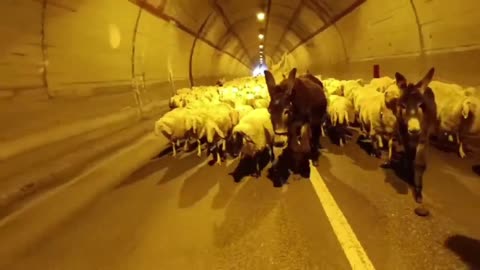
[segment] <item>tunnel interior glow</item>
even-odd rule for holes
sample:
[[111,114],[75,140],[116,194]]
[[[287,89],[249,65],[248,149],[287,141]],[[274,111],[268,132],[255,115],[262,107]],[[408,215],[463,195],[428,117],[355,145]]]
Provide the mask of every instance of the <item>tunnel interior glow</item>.
[[[34,200],[37,193],[95,173],[86,169],[103,163],[112,153],[125,155],[108,168],[115,172],[106,176],[104,171],[94,175],[98,179],[130,177],[134,166],[141,167],[163,150],[152,134],[155,121],[170,110],[171,100],[178,89],[227,84],[235,79],[254,76],[252,84],[265,81],[261,77],[268,68],[278,82],[295,67],[298,74],[311,73],[323,78],[371,80],[376,69],[380,76],[393,76],[398,71],[413,81],[421,79],[431,67],[435,67],[434,79],[470,88],[476,96],[480,97],[480,5],[478,0],[132,0],[0,0],[0,124],[0,219],[29,205],[25,198]],[[12,236],[13,224],[4,229],[0,223],[0,234],[6,242],[25,247],[27,242]],[[51,228],[47,221],[38,221],[31,233],[36,240],[41,230]],[[0,269],[5,256],[15,253],[9,250],[10,244],[0,245]],[[115,184],[96,180],[96,188],[112,188]],[[357,176],[379,171],[366,165],[367,169],[356,171]],[[79,197],[68,206],[73,209],[88,200]],[[462,181],[462,188],[477,187],[477,182]],[[266,87],[257,86],[254,94],[268,93]],[[51,207],[46,203],[40,206],[63,213],[63,208]],[[341,175],[350,180],[349,176],[332,169],[328,173]],[[447,200],[434,205],[449,206],[451,201]],[[342,158],[330,156],[333,164]],[[182,172],[190,173],[190,169],[181,167]]]

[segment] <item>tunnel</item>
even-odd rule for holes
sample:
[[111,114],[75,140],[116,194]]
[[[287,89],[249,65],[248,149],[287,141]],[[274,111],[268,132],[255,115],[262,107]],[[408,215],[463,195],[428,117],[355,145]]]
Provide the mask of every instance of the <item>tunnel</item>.
[[391,170],[383,168],[380,159],[369,156],[352,140],[341,147],[322,135],[319,165],[311,167],[309,179],[293,178],[280,188],[274,187],[264,174],[237,182],[230,176],[239,159],[229,159],[221,165],[210,164],[209,159],[181,150],[173,157],[171,143],[154,133],[155,123],[172,109],[172,99],[179,89],[197,89],[244,80],[265,84],[263,69],[271,71],[277,84],[295,68],[298,75],[314,74],[325,83],[325,79],[370,81],[374,78],[387,76],[399,82],[398,72],[412,83],[420,81],[431,68],[435,69],[433,80],[470,89],[471,104],[480,97],[476,91],[480,91],[480,4],[473,0],[174,0],[2,0],[0,6],[0,119],[3,126],[0,136],[0,269],[70,269],[387,269],[480,269],[480,179],[472,168],[480,164],[475,149],[480,150],[478,139],[473,139],[465,158],[433,146],[428,148],[423,204],[428,210],[429,216],[417,216],[412,186]]

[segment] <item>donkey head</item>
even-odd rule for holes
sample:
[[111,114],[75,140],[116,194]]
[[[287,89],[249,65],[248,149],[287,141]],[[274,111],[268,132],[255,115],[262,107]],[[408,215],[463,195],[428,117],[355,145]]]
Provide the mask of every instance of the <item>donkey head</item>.
[[280,135],[287,134],[289,121],[290,119],[293,107],[292,104],[292,94],[295,83],[296,77],[296,67],[290,71],[290,72],[287,78],[283,80],[277,85],[273,76],[269,71],[265,70],[265,78],[269,93],[270,97],[270,103],[268,109],[270,113],[273,127],[275,134]]
[[407,127],[408,134],[411,136],[418,136],[423,132],[425,132],[426,126],[426,115],[433,113],[429,110],[433,109],[429,105],[429,96],[427,96],[427,92],[428,86],[432,79],[435,71],[435,69],[431,68],[422,80],[421,80],[415,84],[409,83],[403,75],[397,72],[395,75],[397,85],[401,93],[398,102],[399,107],[397,111],[400,123]]

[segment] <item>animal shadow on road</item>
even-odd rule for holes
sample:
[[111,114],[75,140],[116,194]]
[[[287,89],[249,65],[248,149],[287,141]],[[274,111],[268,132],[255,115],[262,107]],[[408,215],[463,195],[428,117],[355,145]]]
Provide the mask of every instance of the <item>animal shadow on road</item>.
[[234,192],[233,186],[226,185],[221,182],[229,181],[228,171],[229,171],[234,163],[230,164],[230,166],[226,166],[226,163],[222,163],[222,165],[204,166],[201,167],[189,177],[184,180],[180,193],[178,205],[181,208],[186,208],[191,206],[203,199],[216,184],[219,183],[219,193],[214,198],[214,202],[220,205],[227,202],[230,197]]
[[390,162],[389,166],[384,167],[385,177],[384,182],[388,183],[395,189],[398,194],[402,194],[404,195],[408,194],[408,190],[412,188],[414,183],[412,169],[409,169],[407,165],[403,155],[398,155]]
[[129,186],[138,182],[147,179],[151,175],[158,171],[167,167],[170,171],[170,169],[174,163],[175,157],[167,156],[170,150],[171,153],[171,148],[163,151],[161,158],[155,158],[151,160],[145,165],[137,170],[133,173],[126,179],[116,186],[116,188],[120,188]]
[[459,256],[463,262],[464,262],[472,269],[480,269],[480,241],[466,236],[459,235],[455,235],[449,237],[445,242],[445,246]]
[[[214,243],[217,248],[224,248],[235,247],[239,242],[251,232],[258,228],[263,221],[279,203],[282,194],[282,190],[272,188],[269,182],[264,176],[258,179],[248,178],[238,191],[235,196],[225,209],[225,217],[222,223],[214,226]],[[248,243],[253,247],[258,247],[258,243],[255,245],[255,239],[248,239]]]
[[[255,163],[253,158],[251,157],[246,156],[244,157],[239,159],[238,165],[236,167],[233,171],[229,173],[233,178],[234,181],[238,183],[239,182],[246,177],[251,175],[251,174],[255,172]],[[264,169],[267,167],[270,161],[270,157],[269,150],[267,149],[259,153],[260,157],[260,170],[263,174]]]
[[325,143],[326,147],[330,153],[337,155],[344,155],[352,159],[355,165],[365,170],[369,171],[373,171],[378,170],[380,162],[379,163],[380,159],[374,158],[370,156],[367,152],[365,152],[363,147],[369,147],[368,144],[363,145],[358,143],[354,143],[358,140],[358,134],[354,133],[352,138],[342,147],[335,145],[331,143]]

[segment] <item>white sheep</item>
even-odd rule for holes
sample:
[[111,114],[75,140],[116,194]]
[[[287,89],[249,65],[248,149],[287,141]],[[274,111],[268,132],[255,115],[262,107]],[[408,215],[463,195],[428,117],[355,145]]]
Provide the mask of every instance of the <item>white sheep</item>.
[[349,96],[346,96],[352,103],[353,104],[356,117],[360,116],[361,107],[365,105],[367,103],[369,103],[370,99],[371,98],[382,94],[377,91],[379,89],[376,87],[367,85],[367,86],[362,87],[358,88],[353,88],[356,90],[351,91]]
[[161,117],[155,124],[154,132],[158,135],[162,134],[170,141],[173,149],[173,156],[176,156],[176,146],[179,146],[180,140],[188,138],[189,134],[188,134],[191,129],[190,122],[188,117],[191,112],[189,109],[181,108],[177,108],[168,112]]
[[397,120],[392,110],[388,109],[384,94],[374,91],[372,91],[369,96],[367,102],[363,103],[360,108],[360,116],[361,130],[366,133],[368,137],[372,140],[372,144],[374,149],[377,153],[371,153],[376,155],[378,154],[378,147],[383,148],[383,143],[382,138],[388,139],[388,158],[390,161],[392,157],[393,139],[397,126]]
[[177,89],[176,92],[177,95],[186,94],[190,93],[192,90],[189,88],[180,88],[182,89]]
[[473,96],[467,96],[463,88],[455,84],[449,84],[436,81],[430,84],[430,87],[434,93],[437,107],[437,112],[438,128],[437,133],[447,133],[450,142],[454,141],[453,135],[455,136],[455,140],[459,147],[458,152],[461,158],[464,158],[466,155],[463,147],[462,132],[469,133],[470,128],[474,122],[472,119],[477,113],[477,108],[480,106],[477,98]]
[[[207,116],[201,131],[200,132],[200,138],[205,135],[207,139],[208,145],[218,145],[218,143],[222,143],[222,148],[225,152],[226,148],[226,141],[227,136],[229,136],[234,125],[238,124],[238,112],[234,110],[234,108],[229,105],[224,103],[220,103],[209,107],[206,112]],[[220,164],[221,162],[220,156],[217,150],[217,163]]]
[[[328,98],[328,103],[327,112],[330,118],[331,124],[335,127],[341,127],[348,126],[354,120],[355,114],[353,104],[346,97],[335,95],[330,95]],[[339,142],[342,147],[344,138],[343,134],[341,134]]]
[[248,105],[238,105],[240,106],[236,106],[235,109],[238,113],[239,117],[238,116],[239,120],[240,120],[249,113],[255,109],[252,106]]
[[386,90],[391,86],[395,84],[395,79],[390,78],[392,77],[384,76],[386,77],[376,78],[375,78],[371,80],[369,85],[375,87],[379,88],[380,93],[381,92],[383,92]]
[[329,78],[321,82],[324,84],[324,85],[327,95],[336,95],[343,96],[344,94],[344,87],[343,82],[338,80]]
[[[264,108],[253,110],[240,120],[240,122],[233,128],[232,135],[232,140],[235,142],[242,142],[241,152],[241,156],[247,156],[257,158],[258,154],[267,149],[270,150],[271,159],[273,162],[274,152],[273,154],[274,133],[273,128],[268,110]],[[259,176],[260,171],[259,167],[258,158],[256,161],[256,176]]]

